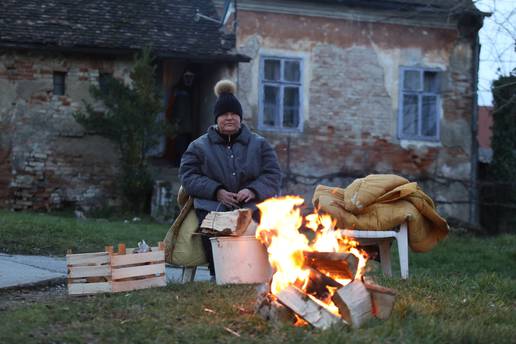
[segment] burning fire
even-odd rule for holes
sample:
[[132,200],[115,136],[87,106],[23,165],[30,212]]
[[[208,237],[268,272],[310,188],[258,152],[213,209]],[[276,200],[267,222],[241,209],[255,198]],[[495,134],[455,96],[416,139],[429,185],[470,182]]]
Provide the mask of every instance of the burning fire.
[[[269,199],[257,205],[261,212],[261,221],[256,232],[256,236],[267,248],[270,263],[275,271],[271,285],[271,292],[275,295],[290,285],[294,285],[309,295],[309,288],[311,269],[306,264],[306,252],[326,252],[349,253],[358,258],[358,264],[355,275],[351,277],[357,279],[362,278],[367,260],[367,254],[357,248],[358,242],[342,236],[340,231],[335,229],[336,222],[328,215],[311,214],[303,218],[300,207],[304,202],[302,198],[294,196]],[[325,306],[328,310],[335,314],[339,314],[337,307],[330,299],[337,288],[327,287],[327,297],[314,299]],[[340,275],[334,271],[320,271],[325,275],[336,281],[342,285],[346,285],[352,281],[349,276]],[[314,232],[307,234],[315,237],[310,241],[308,236],[300,232],[303,225]]]

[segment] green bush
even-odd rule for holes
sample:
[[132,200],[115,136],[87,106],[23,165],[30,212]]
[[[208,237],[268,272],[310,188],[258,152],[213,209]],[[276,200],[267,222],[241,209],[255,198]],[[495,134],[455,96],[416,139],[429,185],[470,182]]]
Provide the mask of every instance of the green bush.
[[516,93],[516,76],[513,72],[513,75],[501,76],[493,82],[492,89],[494,105],[492,114],[493,120],[491,146],[493,150],[493,161],[484,171],[484,181],[479,184],[479,193],[481,205],[480,218],[482,225],[492,234],[500,232],[511,232],[515,231],[516,221],[513,214],[516,206]]
[[155,75],[155,69],[150,49],[146,48],[135,57],[134,65],[130,75],[131,81],[129,85],[115,78],[109,78],[106,90],[102,90],[93,84],[89,90],[95,101],[102,102],[104,109],[100,111],[92,104],[84,102],[86,111],[80,111],[75,114],[75,119],[88,130],[109,139],[117,145],[120,151],[120,160],[121,172],[118,185],[124,200],[124,208],[141,213],[148,204],[152,190],[152,180],[148,169],[147,152],[157,144],[160,136],[164,133],[165,129],[158,120],[158,116],[162,109],[162,100],[156,86]]

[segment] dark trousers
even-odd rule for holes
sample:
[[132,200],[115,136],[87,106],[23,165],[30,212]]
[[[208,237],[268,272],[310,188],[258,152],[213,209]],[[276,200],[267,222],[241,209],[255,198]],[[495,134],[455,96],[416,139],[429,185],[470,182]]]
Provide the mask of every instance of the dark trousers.
[[[215,270],[214,266],[213,253],[210,239],[211,235],[203,234],[201,236],[203,248],[209,265],[208,265],[211,276],[215,276]],[[195,209],[196,214],[199,222],[199,227],[202,223],[202,222],[209,212],[209,211],[202,209]],[[253,212],[253,218],[258,224],[260,220],[260,214],[258,210]]]
[[[212,249],[211,247],[210,236],[206,234],[202,234],[201,237],[203,247],[206,257],[208,261],[208,265],[210,273],[211,276],[215,276],[215,273],[213,255]],[[209,211],[201,209],[195,209],[196,214],[199,222],[199,226],[200,226],[202,222],[209,212]]]

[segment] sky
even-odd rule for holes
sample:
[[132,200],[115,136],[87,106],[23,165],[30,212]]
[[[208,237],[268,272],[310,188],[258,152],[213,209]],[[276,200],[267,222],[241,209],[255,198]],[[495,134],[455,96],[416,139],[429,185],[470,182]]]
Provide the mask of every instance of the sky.
[[492,96],[490,88],[493,80],[497,79],[500,74],[507,75],[516,67],[516,0],[478,0],[474,3],[481,11],[493,13],[491,17],[485,17],[484,24],[479,34],[481,47],[479,73],[478,100],[478,105],[492,105]]

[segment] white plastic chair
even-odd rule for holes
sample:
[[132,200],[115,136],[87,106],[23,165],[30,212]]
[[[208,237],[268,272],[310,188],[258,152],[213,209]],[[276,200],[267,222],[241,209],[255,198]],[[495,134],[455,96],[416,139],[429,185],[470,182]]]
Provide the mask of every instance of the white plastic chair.
[[389,231],[374,231],[352,230],[343,230],[341,231],[345,236],[356,239],[360,244],[365,246],[370,245],[379,245],[381,266],[383,273],[387,276],[391,277],[392,275],[390,246],[393,239],[397,241],[400,263],[401,279],[407,279],[409,274],[408,257],[408,235],[407,224],[403,223],[399,227],[398,231],[393,230]]

